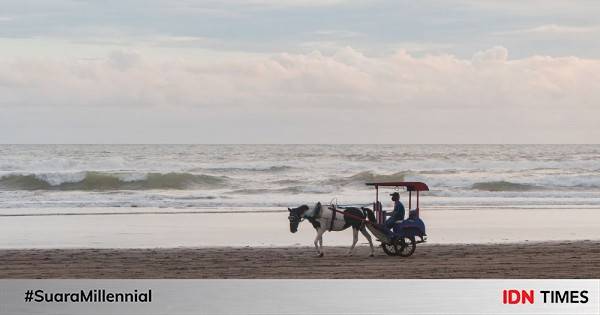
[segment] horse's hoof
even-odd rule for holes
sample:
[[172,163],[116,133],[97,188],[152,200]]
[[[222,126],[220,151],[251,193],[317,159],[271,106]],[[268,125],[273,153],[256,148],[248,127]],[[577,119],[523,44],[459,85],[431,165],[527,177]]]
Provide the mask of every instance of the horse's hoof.
[[323,257],[324,255],[324,253],[319,253],[317,257]]
[[374,257],[374,254],[372,253],[368,256],[370,257]]

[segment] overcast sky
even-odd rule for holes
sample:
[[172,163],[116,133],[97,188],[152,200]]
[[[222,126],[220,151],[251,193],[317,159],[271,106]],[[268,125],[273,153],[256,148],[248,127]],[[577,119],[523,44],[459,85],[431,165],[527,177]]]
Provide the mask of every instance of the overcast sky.
[[0,5],[0,143],[599,143],[600,129],[600,1],[479,1],[457,0],[423,1],[277,0],[173,1],[1,0]]

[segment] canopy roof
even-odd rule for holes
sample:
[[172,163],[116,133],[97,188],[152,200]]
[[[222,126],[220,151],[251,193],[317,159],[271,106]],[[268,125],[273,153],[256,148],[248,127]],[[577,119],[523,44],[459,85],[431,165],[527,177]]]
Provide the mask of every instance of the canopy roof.
[[376,187],[380,186],[401,187],[407,187],[408,192],[409,191],[427,191],[429,190],[428,186],[424,183],[420,182],[368,182],[370,183],[366,183],[366,185],[371,186],[376,186]]

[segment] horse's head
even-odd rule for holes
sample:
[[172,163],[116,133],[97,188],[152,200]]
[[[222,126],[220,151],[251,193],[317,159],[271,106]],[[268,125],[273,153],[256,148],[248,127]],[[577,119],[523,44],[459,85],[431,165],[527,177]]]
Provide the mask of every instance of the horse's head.
[[306,205],[302,205],[302,206],[295,208],[288,208],[289,214],[288,219],[290,223],[290,232],[293,233],[297,232],[299,224],[303,219],[304,212],[305,213],[310,208]]

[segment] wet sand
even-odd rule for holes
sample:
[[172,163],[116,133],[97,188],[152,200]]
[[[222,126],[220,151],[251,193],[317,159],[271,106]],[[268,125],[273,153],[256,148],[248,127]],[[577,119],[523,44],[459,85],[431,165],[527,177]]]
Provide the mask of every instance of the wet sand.
[[414,255],[408,258],[386,256],[379,247],[374,257],[368,257],[368,246],[358,246],[354,256],[346,256],[347,247],[326,247],[325,257],[317,258],[313,247],[229,247],[207,248],[139,249],[50,249],[0,250],[0,278],[221,278],[438,278],[600,278],[600,241],[566,241],[560,242],[490,244],[419,244]]
[[[81,209],[23,209],[3,210],[0,216],[0,249],[53,248],[102,248],[109,249],[122,248],[235,247],[285,247],[312,246],[316,230],[307,222],[303,222],[295,234],[290,233],[287,211],[279,208],[277,212],[256,212],[251,208],[246,212],[222,212],[223,209],[202,209],[198,213],[192,210],[149,208],[139,208],[119,214],[109,213],[126,210],[106,208],[85,208],[83,214]],[[502,243],[591,240],[600,240],[600,209],[507,209],[484,208],[468,210],[439,210],[423,211],[422,218],[426,223],[429,244]],[[348,246],[352,240],[352,232],[348,230],[324,235],[324,246]],[[68,215],[56,214],[70,211],[79,211]],[[359,242],[365,241],[361,234]]]

